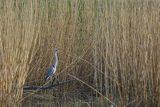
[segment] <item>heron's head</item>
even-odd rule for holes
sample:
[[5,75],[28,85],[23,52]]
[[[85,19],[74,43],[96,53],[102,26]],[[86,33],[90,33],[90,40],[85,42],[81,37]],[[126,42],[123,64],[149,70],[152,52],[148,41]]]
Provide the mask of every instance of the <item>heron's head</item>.
[[58,52],[58,48],[54,48],[54,52]]

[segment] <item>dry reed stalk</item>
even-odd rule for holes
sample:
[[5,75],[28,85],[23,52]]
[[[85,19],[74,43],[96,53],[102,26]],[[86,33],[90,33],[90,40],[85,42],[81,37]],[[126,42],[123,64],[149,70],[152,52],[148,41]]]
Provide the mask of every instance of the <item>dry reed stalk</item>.
[[0,20],[1,27],[0,32],[1,30],[0,36],[0,40],[1,48],[0,52],[1,52],[1,62],[0,83],[0,100],[1,106],[17,106],[17,101],[22,98],[23,90],[23,86],[25,82],[27,75],[29,66],[35,51],[36,51],[36,43],[38,40],[38,35],[36,35],[35,30],[35,20],[37,12],[36,8],[34,13],[32,7],[33,6],[32,2],[26,2],[26,4],[23,4],[24,1],[12,1],[6,0],[8,1],[4,1],[4,3],[1,9],[1,13]]
[[[95,86],[96,89],[118,105],[122,106],[127,105],[132,106],[130,105],[138,106],[139,103],[147,106],[147,104],[158,106],[159,104],[159,77],[160,55],[159,18],[160,9],[158,0],[151,1],[151,0],[142,1],[128,0],[93,0],[95,1],[87,0],[79,0],[75,1],[69,0],[48,0],[41,2],[37,0],[33,1],[12,1],[6,0],[1,3],[0,15],[0,76],[3,78],[0,78],[0,94],[1,102],[8,104],[4,101],[12,102],[14,103],[22,97],[22,88],[27,77],[27,82],[42,79],[44,72],[52,61],[53,48],[57,46],[60,50],[60,62],[58,70],[57,69],[59,79],[66,79],[68,78],[67,74],[70,73],[77,77],[85,76],[86,77],[83,81],[90,86]],[[75,83],[74,86],[68,86],[60,88],[60,91],[72,90],[84,85]],[[42,84],[41,80],[38,84]]]

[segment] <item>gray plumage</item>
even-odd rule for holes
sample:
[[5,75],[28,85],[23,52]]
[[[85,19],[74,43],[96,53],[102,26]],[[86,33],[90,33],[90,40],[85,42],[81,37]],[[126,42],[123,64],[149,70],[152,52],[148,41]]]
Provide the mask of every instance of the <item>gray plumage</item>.
[[54,64],[50,65],[50,66],[47,71],[45,75],[45,81],[49,80],[49,79],[55,74],[58,63],[58,49],[54,49]]

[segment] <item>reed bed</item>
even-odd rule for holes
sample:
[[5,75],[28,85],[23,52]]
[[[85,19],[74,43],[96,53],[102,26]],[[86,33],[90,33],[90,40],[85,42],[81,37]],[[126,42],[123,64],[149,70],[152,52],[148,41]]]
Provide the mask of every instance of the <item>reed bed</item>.
[[[58,91],[33,92],[32,94],[47,98],[44,96],[49,96],[51,103],[49,105],[57,104],[55,98],[62,99],[66,101],[65,105],[71,106],[71,100],[74,104],[73,105],[78,107],[89,106],[108,106],[111,104],[119,107],[120,106],[143,106],[148,107],[153,106],[157,107],[160,105],[159,98],[160,91],[159,87],[160,57],[160,31],[159,29],[160,25],[159,20],[160,14],[160,4],[159,0],[147,0],[143,1],[133,0],[56,0],[46,0],[42,1],[36,0],[33,1],[29,0],[27,1],[23,0],[19,1],[1,0],[0,9],[0,102],[1,106],[21,105],[21,102],[26,100],[29,97],[23,95],[23,86],[27,84],[38,85],[44,85],[44,74],[48,66],[53,62],[53,48],[59,48],[59,59],[60,59],[56,75],[59,80],[67,80],[73,78],[79,81],[74,83],[59,87],[58,86]],[[94,101],[99,103],[90,102],[91,99],[95,99]],[[57,103],[60,107],[60,102]],[[73,94],[66,94],[70,92]]]

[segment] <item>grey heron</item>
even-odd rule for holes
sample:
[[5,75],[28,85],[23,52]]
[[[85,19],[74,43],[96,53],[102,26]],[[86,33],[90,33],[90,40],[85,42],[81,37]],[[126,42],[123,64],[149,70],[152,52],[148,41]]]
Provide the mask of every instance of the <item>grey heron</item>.
[[58,62],[58,49],[56,47],[54,50],[54,63],[50,65],[50,66],[45,74],[45,81],[46,81],[52,78],[52,77],[55,73],[57,68]]

